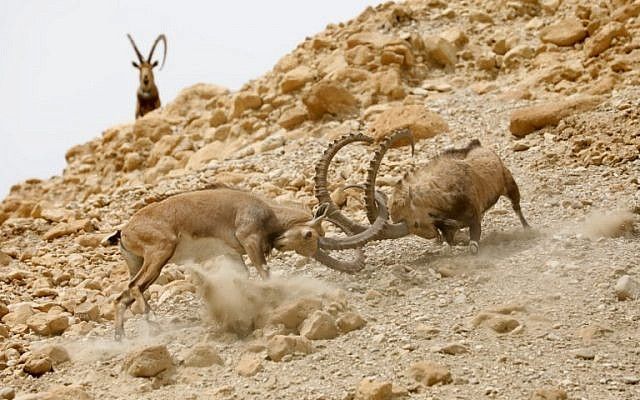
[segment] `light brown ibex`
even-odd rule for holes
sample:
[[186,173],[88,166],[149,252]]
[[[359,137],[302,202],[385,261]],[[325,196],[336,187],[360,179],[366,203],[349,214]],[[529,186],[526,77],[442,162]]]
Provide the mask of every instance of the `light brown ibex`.
[[[136,212],[122,229],[107,239],[112,245],[119,239],[121,252],[129,267],[131,278],[127,288],[115,300],[115,333],[117,340],[124,334],[124,312],[136,300],[143,302],[147,319],[151,310],[143,294],[158,277],[164,265],[169,262],[182,262],[192,256],[180,250],[186,248],[196,240],[207,240],[207,257],[227,256],[244,265],[241,255],[246,254],[263,279],[267,278],[266,259],[273,248],[282,251],[292,250],[304,256],[311,256],[332,269],[352,273],[364,268],[364,255],[359,249],[354,260],[338,260],[329,255],[328,250],[360,248],[383,227],[388,217],[382,197],[378,194],[377,205],[381,211],[375,223],[355,235],[335,238],[325,237],[321,224],[326,215],[327,205],[321,205],[314,216],[300,208],[273,203],[250,192],[223,187],[178,194],[148,205]],[[351,235],[349,226],[337,225]]]
[[[529,227],[521,211],[519,189],[512,175],[495,152],[481,146],[479,140],[473,140],[466,148],[445,151],[426,165],[410,174],[406,174],[395,186],[389,202],[389,212],[393,223],[386,223],[380,233],[371,240],[393,239],[413,234],[429,239],[442,237],[451,247],[456,232],[465,226],[470,228],[470,251],[477,254],[481,232],[481,221],[484,213],[496,203],[500,196],[505,195],[510,199],[514,210],[524,228]],[[374,222],[379,215],[376,199],[381,196],[375,191],[375,182],[379,167],[387,150],[397,142],[410,140],[413,149],[413,137],[406,128],[395,132],[381,142],[369,165],[366,183],[360,186],[365,192],[365,201],[369,220]],[[326,171],[331,160],[340,148],[354,142],[373,143],[373,138],[358,133],[347,136],[332,143],[318,165],[316,176],[316,196],[320,202],[328,204],[327,218],[345,219],[331,199],[326,188]],[[354,225],[352,231],[363,231],[364,226]]]
[[139,63],[133,61],[132,65],[139,70],[139,86],[137,90],[137,99],[135,115],[136,119],[142,117],[147,113],[160,107],[161,105],[158,89],[154,80],[153,68],[158,65],[158,61],[151,61],[157,44],[162,40],[164,49],[162,64],[160,70],[164,65],[167,48],[166,38],[164,34],[160,34],[155,40],[152,46],[146,61],[143,57],[130,34],[126,34],[131,43],[137,56]]

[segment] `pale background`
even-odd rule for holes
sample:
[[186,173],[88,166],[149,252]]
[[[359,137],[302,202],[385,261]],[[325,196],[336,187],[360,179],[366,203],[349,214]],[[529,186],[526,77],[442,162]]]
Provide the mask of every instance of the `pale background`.
[[[155,74],[163,104],[170,102],[182,88],[198,82],[216,83],[235,91],[245,82],[264,73],[306,37],[322,31],[328,23],[345,21],[356,16],[368,6],[378,4],[380,0],[266,1],[144,1],[0,0],[0,199],[5,197],[11,185],[32,177],[45,178],[61,174],[65,165],[64,154],[71,146],[88,141],[110,126],[133,120],[138,73],[131,65],[135,55],[125,33],[131,33],[145,58],[155,37],[163,31],[168,39],[167,61],[163,69]],[[162,45],[157,45],[155,58],[161,59]]]

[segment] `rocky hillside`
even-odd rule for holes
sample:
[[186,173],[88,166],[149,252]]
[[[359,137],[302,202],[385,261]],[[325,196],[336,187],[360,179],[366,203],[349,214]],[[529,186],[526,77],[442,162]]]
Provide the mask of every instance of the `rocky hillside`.
[[[24,398],[241,398],[378,399],[401,398],[567,398],[630,399],[639,397],[638,302],[640,274],[636,213],[640,212],[640,118],[638,103],[640,76],[640,1],[513,0],[459,1],[424,0],[382,4],[305,40],[263,76],[244,85],[238,93],[204,82],[185,89],[172,102],[136,121],[104,130],[100,137],[70,149],[62,176],[16,184],[0,206],[0,318],[0,398],[11,398],[14,391]],[[221,321],[201,319],[202,297],[194,295],[193,271],[170,265],[149,292],[165,331],[148,338],[142,318],[133,315],[129,335],[145,339],[112,343],[112,300],[125,286],[129,273],[115,248],[100,245],[105,235],[125,223],[136,209],[167,195],[220,182],[252,190],[278,200],[294,200],[312,208],[314,164],[331,140],[358,129],[379,139],[400,126],[408,126],[419,140],[413,159],[404,148],[388,154],[379,181],[385,191],[403,172],[423,163],[445,147],[477,138],[501,154],[522,188],[524,212],[537,229],[535,235],[520,234],[506,202],[485,215],[481,256],[469,257],[463,247],[446,256],[439,245],[414,238],[368,245],[368,266],[362,273],[347,277],[295,255],[279,254],[270,261],[283,280],[265,283],[249,281],[236,291],[249,299],[265,292],[275,296],[270,309],[242,303],[224,311],[234,318],[251,308],[255,330],[246,338],[227,331]],[[333,194],[353,216],[363,217],[361,197],[340,191],[341,184],[361,182],[372,149],[357,146],[337,155],[331,178]],[[291,308],[298,317],[287,321]]]

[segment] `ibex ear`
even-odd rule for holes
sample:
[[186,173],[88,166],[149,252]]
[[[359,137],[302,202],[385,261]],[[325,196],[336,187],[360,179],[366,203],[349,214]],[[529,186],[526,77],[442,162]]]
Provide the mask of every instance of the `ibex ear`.
[[158,61],[157,60],[152,63],[152,68],[154,68],[158,65]]
[[132,65],[136,68],[138,69],[141,67],[134,61],[132,61]]

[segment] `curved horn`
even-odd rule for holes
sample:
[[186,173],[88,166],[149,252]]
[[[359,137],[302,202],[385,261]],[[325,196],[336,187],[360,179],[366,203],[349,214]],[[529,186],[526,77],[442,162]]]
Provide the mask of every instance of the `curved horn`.
[[[342,272],[353,274],[363,269],[365,265],[365,259],[363,250],[360,248],[356,248],[356,256],[352,261],[340,260],[333,257],[324,249],[319,247],[313,257],[319,262],[332,269]],[[354,232],[350,230],[349,226],[339,221],[330,221],[341,229],[348,235],[352,235]]]
[[367,210],[367,216],[370,222],[372,223],[376,220],[378,212],[375,199],[375,186],[377,174],[383,158],[389,148],[399,141],[404,140],[409,140],[411,145],[413,156],[415,145],[413,136],[408,128],[403,128],[388,136],[385,140],[381,142],[380,147],[375,151],[374,156],[371,161],[367,173],[367,178],[364,189],[365,191],[365,202]]
[[154,42],[149,54],[147,61],[149,63],[151,63],[153,55],[153,54],[158,43],[158,42],[162,40],[164,50],[162,63],[160,69],[162,69],[164,65],[166,57],[167,47],[167,43],[166,38],[164,34],[160,34],[156,39]]
[[[333,250],[341,250],[361,247],[369,241],[380,235],[387,224],[388,212],[386,207],[384,195],[377,190],[375,194],[375,199],[378,209],[380,210],[374,223],[367,229],[359,233],[342,238],[338,238],[320,237],[318,246],[322,249]],[[350,185],[350,187],[356,186],[358,185]]]
[[315,185],[315,195],[320,204],[327,204],[329,208],[326,219],[334,223],[343,229],[346,228],[352,233],[359,233],[367,229],[367,228],[352,221],[341,213],[336,205],[331,198],[327,188],[327,178],[329,166],[333,158],[341,148],[351,143],[362,142],[369,144],[373,142],[372,138],[361,133],[353,133],[336,140],[326,149],[316,166],[314,181]]
[[127,34],[127,36],[129,40],[132,45],[140,63],[144,63],[144,59],[142,55],[136,45],[133,39],[130,34]]
[[[404,222],[392,224],[387,222],[388,212],[386,205],[386,195],[382,192],[375,190],[375,199],[378,209],[380,210],[376,219],[376,223],[382,214],[385,219],[385,224],[380,233],[368,240],[370,241],[376,241],[390,239],[397,239],[409,235],[409,227]],[[365,185],[349,185],[344,188],[357,188],[365,191]]]

